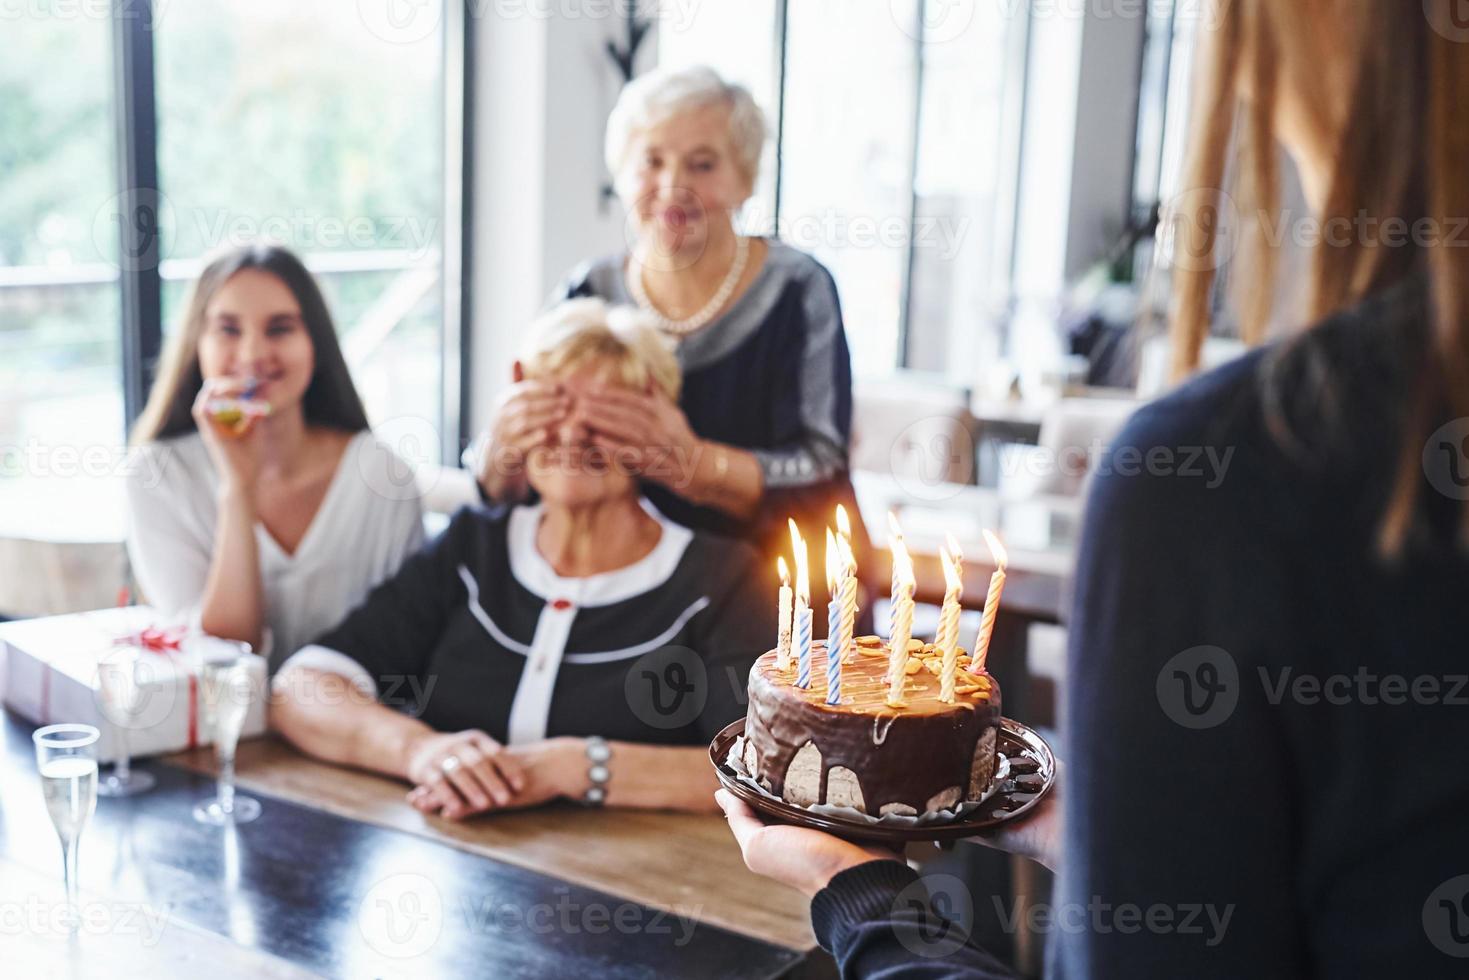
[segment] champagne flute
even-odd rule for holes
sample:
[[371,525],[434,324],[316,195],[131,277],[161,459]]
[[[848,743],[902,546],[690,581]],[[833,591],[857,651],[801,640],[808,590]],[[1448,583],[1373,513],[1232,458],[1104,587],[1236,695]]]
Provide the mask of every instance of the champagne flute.
[[254,821],[260,815],[261,805],[253,798],[237,795],[235,791],[235,752],[241,730],[255,690],[249,667],[252,655],[245,654],[231,659],[205,662],[201,669],[201,690],[204,721],[212,733],[219,768],[218,791],[215,799],[198,804],[193,811],[194,820],[217,825]]
[[145,691],[139,675],[141,663],[136,651],[123,651],[119,656],[102,661],[99,665],[100,689],[105,717],[113,724],[118,744],[114,770],[99,782],[98,795],[110,797],[124,797],[138,794],[153,788],[156,782],[155,777],[147,771],[134,772],[131,768],[129,734],[145,701]]
[[33,735],[45,803],[61,842],[68,929],[74,933],[80,924],[77,859],[79,838],[96,805],[97,785],[96,745],[101,733],[95,727],[77,724],[56,724],[37,729]]

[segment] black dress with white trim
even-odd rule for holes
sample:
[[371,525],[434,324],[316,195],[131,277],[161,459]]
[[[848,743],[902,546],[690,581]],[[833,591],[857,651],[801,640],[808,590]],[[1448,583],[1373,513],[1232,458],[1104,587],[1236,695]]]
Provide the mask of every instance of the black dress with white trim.
[[439,731],[478,728],[510,745],[561,735],[588,736],[654,744],[705,745],[721,727],[744,715],[746,682],[752,662],[772,644],[776,616],[769,576],[760,575],[757,553],[744,543],[682,528],[642,501],[663,528],[659,542],[647,556],[620,570],[582,578],[559,577],[534,546],[541,507],[468,507],[458,512],[442,535],[406,561],[398,573],[376,589],[341,624],[291,658],[297,663],[341,672],[386,704],[416,715]]

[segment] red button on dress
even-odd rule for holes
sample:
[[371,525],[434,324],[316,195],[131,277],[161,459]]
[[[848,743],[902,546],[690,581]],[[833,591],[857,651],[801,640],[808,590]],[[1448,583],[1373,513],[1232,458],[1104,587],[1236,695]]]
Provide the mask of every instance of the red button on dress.
[[570,600],[563,598],[558,598],[550,603],[551,609],[558,611],[563,611],[572,608],[573,604]]

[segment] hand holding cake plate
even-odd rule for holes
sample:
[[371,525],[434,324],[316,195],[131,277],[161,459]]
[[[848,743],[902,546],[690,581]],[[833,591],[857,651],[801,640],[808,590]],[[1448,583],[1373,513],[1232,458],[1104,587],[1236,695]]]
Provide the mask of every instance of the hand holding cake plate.
[[[1056,762],[1048,746],[1035,732],[1001,715],[1000,686],[984,667],[988,643],[1004,579],[1005,553],[996,538],[986,536],[997,561],[973,658],[956,646],[962,559],[952,538],[942,555],[948,583],[937,646],[910,639],[912,574],[900,530],[893,519],[893,642],[870,636],[851,641],[838,633],[810,644],[796,665],[773,649],[757,660],[750,673],[747,717],[723,730],[710,746],[711,758],[724,788],[767,817],[864,841],[953,840],[975,835],[1030,813],[1054,783]],[[845,537],[828,537],[828,548],[838,547],[840,556],[828,560],[829,576],[856,572]],[[800,567],[804,543],[793,527],[793,541]],[[840,620],[834,607],[829,622]]]

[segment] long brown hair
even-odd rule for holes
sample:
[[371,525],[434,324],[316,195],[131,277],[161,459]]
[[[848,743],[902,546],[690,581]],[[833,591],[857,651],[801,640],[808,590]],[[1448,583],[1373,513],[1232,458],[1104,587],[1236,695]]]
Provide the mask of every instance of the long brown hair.
[[239,271],[256,268],[276,276],[292,293],[300,306],[302,319],[314,349],[315,370],[302,400],[306,423],[353,432],[369,428],[366,413],[352,380],[325,300],[313,276],[293,253],[279,246],[258,244],[230,250],[209,262],[194,285],[183,321],[164,353],[148,402],[133,428],[132,443],[141,444],[196,431],[191,409],[203,383],[198,351],[208,305],[221,287]]
[[[1457,37],[1451,9],[1457,0],[1219,0],[1214,30],[1200,30],[1201,56],[1196,70],[1190,151],[1173,226],[1189,233],[1188,257],[1221,255],[1220,214],[1254,215],[1239,227],[1247,267],[1231,275],[1246,292],[1241,298],[1242,334],[1251,343],[1263,339],[1275,298],[1275,250],[1266,246],[1264,220],[1280,220],[1275,132],[1283,86],[1289,86],[1301,119],[1329,129],[1333,163],[1323,188],[1321,222],[1353,221],[1361,214],[1405,223],[1433,222],[1434,241],[1408,240],[1401,248],[1357,231],[1344,242],[1324,237],[1311,256],[1308,317],[1317,323],[1421,272],[1428,321],[1399,339],[1409,366],[1408,402],[1389,498],[1379,526],[1379,550],[1390,557],[1401,553],[1425,495],[1421,449],[1437,415],[1469,416],[1469,242],[1452,240],[1469,216],[1469,130],[1461,115],[1469,99],[1469,37]],[[1196,370],[1211,318],[1218,260],[1187,262],[1175,269],[1171,326],[1174,374],[1177,378]],[[1469,544],[1468,503],[1459,515],[1460,540]]]

